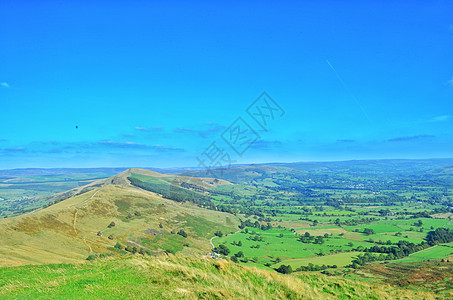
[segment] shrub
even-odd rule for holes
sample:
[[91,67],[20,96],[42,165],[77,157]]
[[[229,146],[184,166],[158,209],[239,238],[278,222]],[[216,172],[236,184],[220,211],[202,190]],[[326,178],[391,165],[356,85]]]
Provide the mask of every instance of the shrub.
[[96,259],[96,255],[92,254],[90,254],[86,259],[86,260],[91,261],[95,260]]
[[187,233],[183,230],[181,229],[177,234],[185,238],[187,238]]

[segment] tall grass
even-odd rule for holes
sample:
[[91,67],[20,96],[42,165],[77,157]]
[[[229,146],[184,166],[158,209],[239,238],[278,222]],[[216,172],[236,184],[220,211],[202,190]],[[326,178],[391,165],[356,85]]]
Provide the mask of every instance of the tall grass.
[[272,271],[263,270],[252,267],[246,267],[223,260],[218,260],[169,255],[164,257],[131,257],[109,258],[83,264],[65,264],[17,267],[0,269],[0,298],[9,299],[17,298],[34,299],[66,299],[70,298],[85,299],[109,299],[113,298],[164,299],[434,299],[433,294],[421,292],[415,292],[399,289],[385,285],[374,285],[321,275],[282,275]]

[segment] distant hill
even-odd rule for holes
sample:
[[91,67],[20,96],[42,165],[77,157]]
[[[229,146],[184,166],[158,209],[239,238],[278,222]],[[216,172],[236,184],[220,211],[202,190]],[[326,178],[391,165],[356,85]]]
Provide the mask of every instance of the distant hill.
[[[146,249],[153,253],[165,252],[202,255],[210,251],[209,239],[217,229],[227,232],[236,230],[239,220],[232,215],[200,208],[190,203],[179,203],[162,197],[158,194],[131,185],[128,178],[134,173],[146,179],[155,180],[162,178],[172,181],[176,180],[181,183],[185,181],[184,177],[165,175],[148,170],[132,169],[102,180],[55,195],[51,199],[55,204],[43,209],[15,217],[0,220],[0,266],[48,263],[75,262],[83,261],[88,255],[115,252],[114,244],[118,243],[122,245]],[[202,179],[197,183],[201,186],[208,184],[213,179]],[[176,234],[181,228],[187,233],[187,237]]]

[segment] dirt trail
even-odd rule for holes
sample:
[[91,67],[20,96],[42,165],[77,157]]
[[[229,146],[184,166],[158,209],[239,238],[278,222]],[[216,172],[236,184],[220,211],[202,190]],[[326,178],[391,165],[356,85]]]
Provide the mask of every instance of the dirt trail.
[[128,240],[128,242],[140,247],[155,253],[160,253],[161,251],[151,249],[143,245],[131,240]]
[[76,207],[73,220],[73,228],[75,233],[77,234],[76,226],[77,218],[78,211]]
[[[212,250],[211,254],[214,255],[214,251],[215,247],[213,243],[213,239],[219,237],[217,236],[213,236],[212,238],[211,236],[210,242],[212,249]],[[231,234],[228,235],[231,235],[235,234],[241,231],[241,229],[240,229],[235,232]]]

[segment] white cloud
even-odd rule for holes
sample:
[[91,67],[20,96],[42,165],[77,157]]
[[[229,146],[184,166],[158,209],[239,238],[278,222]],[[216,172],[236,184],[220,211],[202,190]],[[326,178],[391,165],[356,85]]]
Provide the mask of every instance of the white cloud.
[[7,82],[2,82],[1,81],[0,86],[7,88],[11,87],[10,86]]
[[452,117],[449,115],[440,115],[442,116],[437,116],[431,119],[430,121],[433,122],[442,122],[449,121]]

